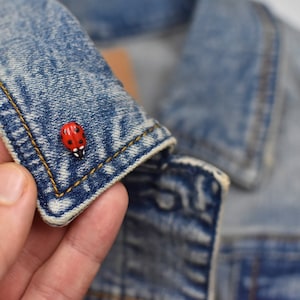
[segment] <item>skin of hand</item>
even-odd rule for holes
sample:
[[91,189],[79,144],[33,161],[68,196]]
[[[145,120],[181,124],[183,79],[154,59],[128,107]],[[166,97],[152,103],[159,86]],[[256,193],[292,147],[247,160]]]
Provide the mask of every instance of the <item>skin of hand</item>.
[[68,226],[61,228],[53,228],[44,223],[36,211],[36,203],[37,193],[35,181],[29,172],[23,167],[13,162],[1,139],[0,141],[0,268],[0,300],[35,299],[82,299],[87,291],[90,284],[113,243],[123,220],[128,204],[128,196],[125,188],[120,182],[114,185],[100,196],[78,217]]

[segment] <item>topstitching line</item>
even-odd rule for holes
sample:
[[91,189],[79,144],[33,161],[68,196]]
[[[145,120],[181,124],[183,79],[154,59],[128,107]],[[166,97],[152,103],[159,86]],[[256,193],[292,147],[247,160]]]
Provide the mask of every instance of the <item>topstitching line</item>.
[[11,104],[15,110],[36,152],[38,156],[45,168],[49,178],[54,190],[55,195],[58,199],[62,197],[73,190],[74,188],[78,186],[90,176],[94,174],[94,173],[102,168],[106,164],[110,162],[124,152],[130,147],[140,140],[144,137],[153,132],[155,129],[160,128],[160,124],[156,123],[151,127],[145,130],[144,132],[137,136],[111,156],[106,159],[95,167],[90,170],[87,174],[83,176],[74,183],[67,188],[64,192],[60,192],[58,188],[55,180],[50,168],[36,142],[34,139],[30,129],[19,108],[14,100],[12,96],[2,82],[0,80],[0,87]]

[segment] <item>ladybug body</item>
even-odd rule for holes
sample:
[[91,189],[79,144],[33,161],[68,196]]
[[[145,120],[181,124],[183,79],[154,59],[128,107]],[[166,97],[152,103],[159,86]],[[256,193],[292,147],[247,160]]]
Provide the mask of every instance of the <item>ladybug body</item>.
[[70,122],[68,123],[63,125],[60,132],[62,142],[67,149],[72,152],[75,157],[81,159],[85,156],[86,139],[83,127],[82,129],[82,126],[75,122]]

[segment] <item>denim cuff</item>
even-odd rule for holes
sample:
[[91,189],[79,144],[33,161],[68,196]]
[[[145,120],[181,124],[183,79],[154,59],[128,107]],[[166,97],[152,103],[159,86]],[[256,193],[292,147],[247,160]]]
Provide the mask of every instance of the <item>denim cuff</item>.
[[[92,43],[73,16],[57,2],[49,0],[22,0],[8,1],[0,0],[0,109],[1,135],[14,159],[26,167],[34,176],[38,189],[38,208],[44,220],[51,225],[58,226],[65,225],[86,208],[99,194],[139,165],[159,152],[171,147],[175,142],[169,131],[153,119],[149,118],[145,113],[126,93]],[[60,130],[63,125],[74,120],[84,128],[87,142],[84,159],[78,159],[64,147],[60,137]]]
[[173,133],[180,140],[179,148],[182,153],[200,158],[215,164],[229,174],[235,183],[246,188],[257,186],[274,160],[274,148],[283,99],[280,89],[281,57],[281,45],[279,24],[269,11],[262,5],[245,0],[202,0],[197,5],[180,66],[177,71],[168,97],[160,109],[160,119]]

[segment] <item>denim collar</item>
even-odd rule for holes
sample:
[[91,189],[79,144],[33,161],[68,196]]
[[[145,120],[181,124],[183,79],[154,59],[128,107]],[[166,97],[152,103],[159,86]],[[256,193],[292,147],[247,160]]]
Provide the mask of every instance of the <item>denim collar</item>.
[[[98,195],[133,169],[159,152],[174,145],[175,141],[167,129],[151,118],[130,98],[97,51],[88,37],[82,30],[78,22],[55,1],[24,1],[18,0],[1,6],[0,20],[0,63],[1,133],[15,160],[23,164],[34,175],[38,188],[38,207],[42,216],[47,223],[58,226],[67,224],[94,200]],[[76,121],[84,128],[87,141],[85,157],[81,160],[77,159],[64,146],[60,139],[60,127],[71,121]]]
[[203,0],[198,2],[193,18],[179,67],[176,71],[167,99],[162,102],[159,113],[159,119],[170,128],[179,141],[179,152],[203,159],[216,165],[230,175],[233,182],[245,188],[252,188],[258,186],[274,162],[274,148],[283,101],[278,76],[281,72],[282,65],[281,58],[281,50],[280,29],[277,21],[263,5],[246,0],[236,1],[232,0],[220,1]]

